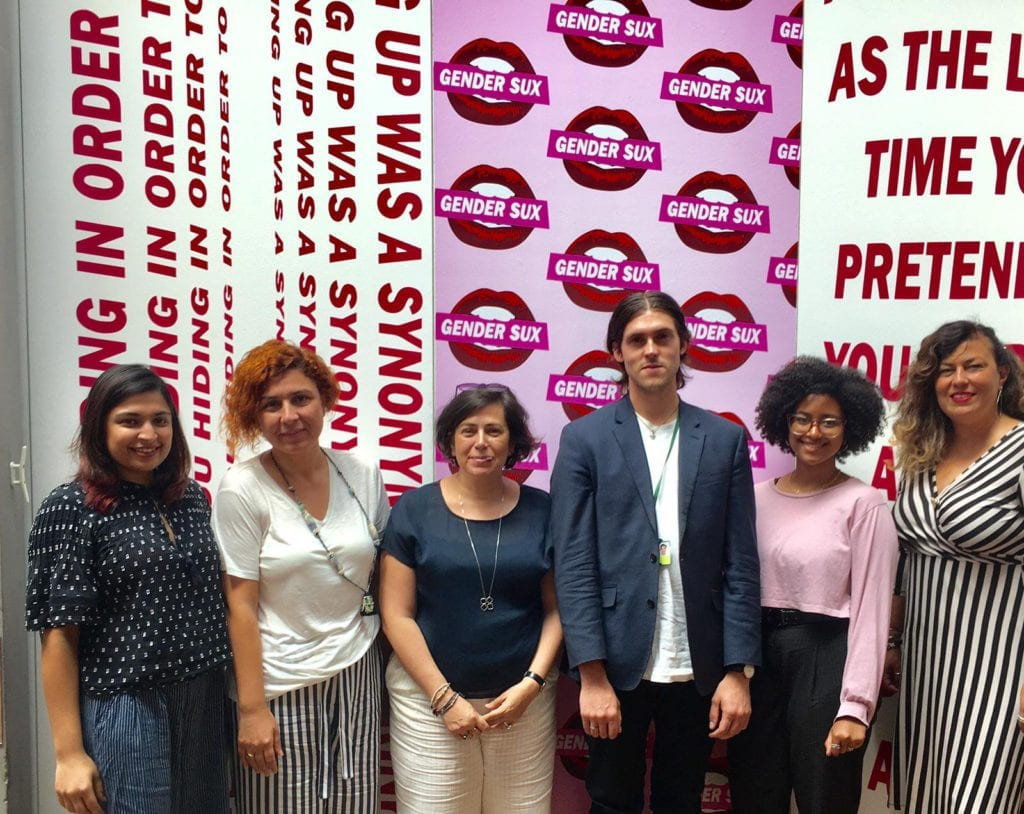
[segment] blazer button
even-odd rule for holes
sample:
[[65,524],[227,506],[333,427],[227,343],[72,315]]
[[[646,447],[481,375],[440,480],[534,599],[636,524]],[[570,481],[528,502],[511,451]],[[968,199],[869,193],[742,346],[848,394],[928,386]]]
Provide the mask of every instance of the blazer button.
[[648,608],[653,609],[656,607],[656,603],[653,599],[649,599],[648,598],[647,603]]
[[651,563],[657,563],[658,558],[656,554],[650,553],[649,558]]

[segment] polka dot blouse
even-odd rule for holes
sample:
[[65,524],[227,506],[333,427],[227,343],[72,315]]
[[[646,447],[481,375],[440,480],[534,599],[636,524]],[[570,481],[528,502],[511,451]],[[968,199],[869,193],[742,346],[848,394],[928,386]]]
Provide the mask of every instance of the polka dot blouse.
[[211,533],[209,505],[198,484],[191,481],[182,500],[165,511],[178,543],[172,543],[158,511],[153,494],[145,487],[124,483],[116,507],[104,515],[86,506],[83,488],[75,482],[59,486],[45,499],[36,516],[29,541],[26,616],[27,628],[33,631],[68,625],[80,625],[79,648],[80,687],[93,696],[136,690],[185,680],[227,662],[230,656],[216,545]]

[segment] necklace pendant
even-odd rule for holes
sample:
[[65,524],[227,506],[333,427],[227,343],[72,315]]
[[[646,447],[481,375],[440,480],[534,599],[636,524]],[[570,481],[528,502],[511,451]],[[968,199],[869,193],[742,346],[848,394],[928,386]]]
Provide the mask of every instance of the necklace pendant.
[[371,594],[365,593],[362,598],[360,606],[360,615],[365,616],[372,616],[377,614],[377,610],[374,598]]
[[494,596],[488,595],[480,597],[480,609],[484,612],[493,612],[495,608],[493,597]]

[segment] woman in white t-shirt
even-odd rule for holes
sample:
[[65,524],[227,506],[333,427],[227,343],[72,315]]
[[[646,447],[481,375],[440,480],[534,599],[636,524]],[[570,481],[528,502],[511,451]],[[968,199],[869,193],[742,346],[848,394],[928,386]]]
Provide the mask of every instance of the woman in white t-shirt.
[[381,680],[380,656],[375,644],[380,625],[372,592],[380,533],[388,517],[388,505],[379,470],[349,454],[325,450],[319,445],[324,419],[338,398],[338,384],[325,362],[309,350],[274,339],[251,350],[236,367],[225,396],[224,426],[230,451],[265,440],[271,448],[232,467],[222,480],[214,505],[214,527],[220,548],[234,662],[237,751],[234,770],[236,810],[248,813],[278,811],[332,812],[343,799],[345,811],[376,813],[378,807]]

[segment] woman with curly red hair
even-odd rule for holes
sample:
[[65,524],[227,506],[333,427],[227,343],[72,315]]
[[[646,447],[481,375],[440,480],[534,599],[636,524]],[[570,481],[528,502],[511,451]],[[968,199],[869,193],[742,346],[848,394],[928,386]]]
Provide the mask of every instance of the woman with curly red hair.
[[232,467],[225,475],[214,502],[214,527],[220,547],[234,663],[234,701],[237,747],[234,766],[237,811],[249,813],[294,810],[317,812],[351,811],[376,814],[379,794],[379,755],[382,682],[380,656],[375,644],[380,625],[372,590],[379,538],[388,516],[388,504],[379,470],[350,454],[326,450],[319,444],[325,418],[337,400],[338,386],[327,364],[310,350],[274,339],[249,351],[237,366],[226,390],[224,426],[230,451],[265,440],[270,448]]

